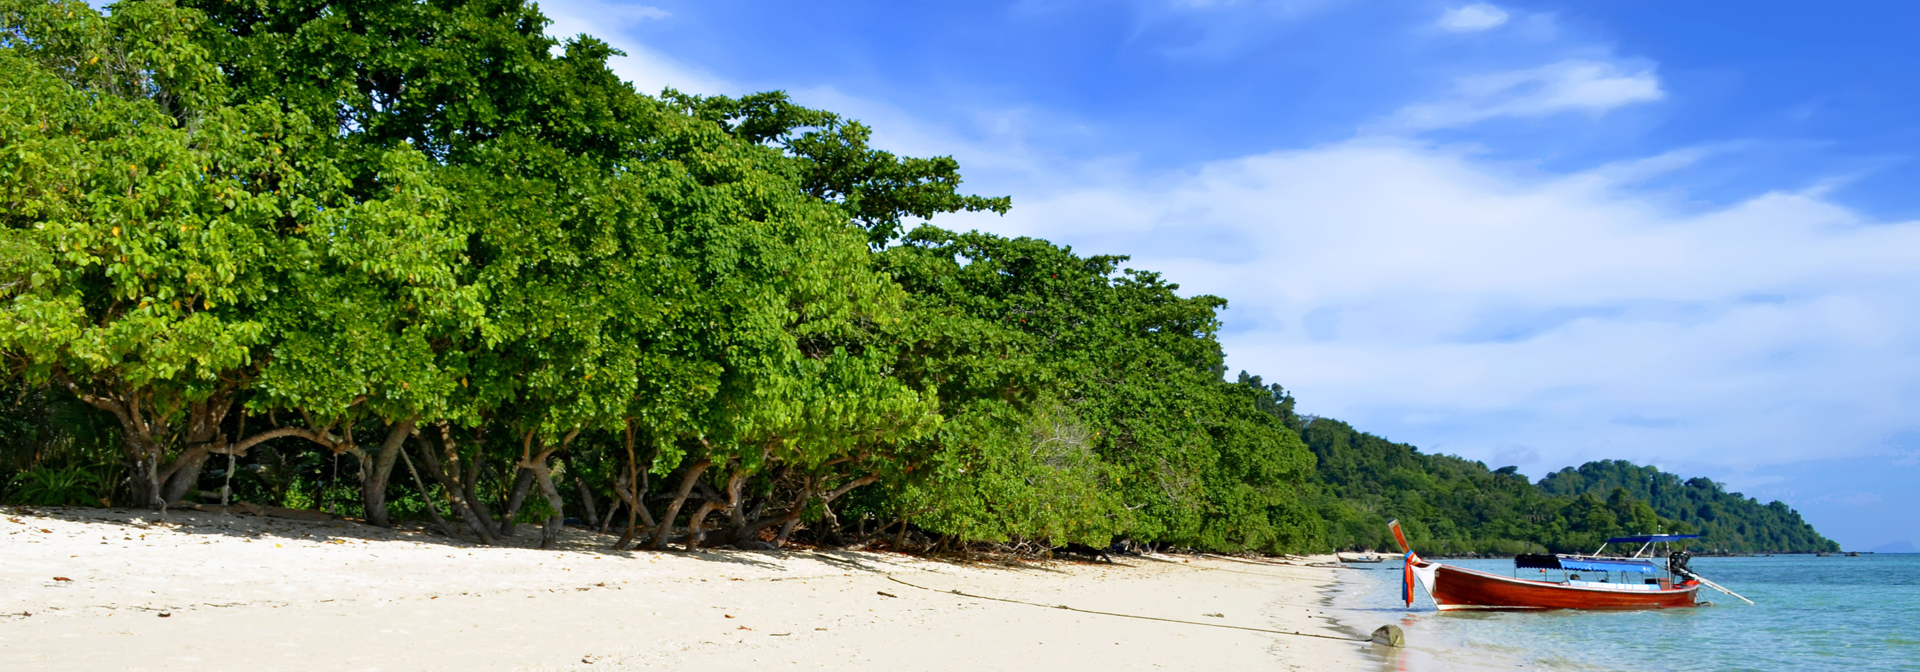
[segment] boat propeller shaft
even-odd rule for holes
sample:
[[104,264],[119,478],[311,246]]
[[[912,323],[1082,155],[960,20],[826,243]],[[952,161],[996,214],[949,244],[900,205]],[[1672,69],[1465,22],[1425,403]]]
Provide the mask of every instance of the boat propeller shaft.
[[1756,603],[1697,574],[1688,569],[1682,568],[1679,572],[1690,579],[1698,581],[1702,584],[1743,601],[1750,605],[1755,605]]

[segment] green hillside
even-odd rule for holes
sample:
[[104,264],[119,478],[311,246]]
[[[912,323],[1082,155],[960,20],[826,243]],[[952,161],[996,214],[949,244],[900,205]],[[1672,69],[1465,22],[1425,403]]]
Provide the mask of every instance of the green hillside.
[[1703,548],[1739,552],[1774,551],[1838,551],[1838,545],[1822,536],[1795,511],[1780,501],[1763,504],[1757,499],[1725,491],[1724,485],[1705,478],[1686,479],[1650,466],[1638,466],[1626,461],[1603,460],[1549,474],[1538,483],[1539,490],[1557,496],[1574,496],[1623,491],[1635,499],[1650,502],[1656,514],[1682,522],[1704,536],[1698,544]]
[[1652,532],[1703,533],[1699,548],[1733,552],[1837,550],[1837,544],[1824,538],[1783,503],[1759,504],[1706,479],[1682,480],[1677,476],[1619,461],[1597,462],[1559,472],[1534,485],[1513,466],[1490,470],[1485,464],[1449,455],[1423,454],[1415,447],[1363,432],[1340,420],[1297,415],[1292,397],[1283,389],[1242,372],[1239,382],[1263,390],[1263,409],[1300,434],[1318,462],[1311,505],[1326,522],[1326,541],[1333,549],[1395,549],[1385,526],[1389,519],[1400,518],[1419,551],[1434,553],[1590,552],[1611,536]]

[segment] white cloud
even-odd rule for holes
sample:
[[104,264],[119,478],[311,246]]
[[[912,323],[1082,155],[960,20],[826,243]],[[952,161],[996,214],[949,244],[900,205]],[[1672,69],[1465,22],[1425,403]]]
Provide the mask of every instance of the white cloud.
[[1580,112],[1597,115],[1627,105],[1654,101],[1665,97],[1658,78],[1649,67],[1628,72],[1613,63],[1585,60],[1567,60],[1540,67],[1468,76],[1456,80],[1453,93],[1443,100],[1409,106],[1396,113],[1389,122],[1389,127],[1412,130],[1461,127],[1498,117],[1534,118],[1573,112]]
[[550,36],[564,40],[582,34],[593,35],[628,54],[609,59],[609,67],[621,78],[630,82],[642,93],[654,94],[669,86],[684,92],[709,95],[745,93],[741,86],[698,68],[663,55],[624,35],[627,29],[643,22],[669,19],[670,13],[656,7],[631,5],[595,0],[560,0],[541,3],[541,9],[552,21],[546,32]]
[[1232,302],[1223,339],[1232,363],[1297,391],[1304,411],[1326,414],[1422,447],[1491,460],[1522,445],[1540,451],[1540,469],[1600,458],[1714,464],[1768,464],[1882,451],[1885,436],[1914,427],[1907,409],[1920,398],[1920,319],[1908,308],[1920,299],[1920,223],[1874,223],[1813,193],[1777,192],[1707,211],[1687,211],[1634,187],[1648,172],[1685,164],[1687,151],[1563,176],[1516,171],[1461,152],[1398,140],[1366,139],[1210,163],[1192,172],[1111,180],[1043,195],[1016,193],[1016,209],[1004,219],[955,217],[943,223],[1068,242],[1084,253],[1134,253],[1137,267],[1162,271],[1190,292],[1222,295]]
[[1444,12],[1438,24],[1440,28],[1454,32],[1470,32],[1486,30],[1503,25],[1509,20],[1509,13],[1491,4],[1480,3],[1465,6]]

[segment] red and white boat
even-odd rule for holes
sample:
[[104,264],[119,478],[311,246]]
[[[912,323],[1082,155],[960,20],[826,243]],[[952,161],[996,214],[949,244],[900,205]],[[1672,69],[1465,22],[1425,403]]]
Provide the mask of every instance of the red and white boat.
[[1412,551],[1397,520],[1388,524],[1406,555],[1403,597],[1409,607],[1415,602],[1414,585],[1418,585],[1440,610],[1631,609],[1660,609],[1698,606],[1697,593],[1704,586],[1747,600],[1693,573],[1687,564],[1690,554],[1678,550],[1668,554],[1666,567],[1657,566],[1648,550],[1657,544],[1695,538],[1699,535],[1641,535],[1609,539],[1607,543],[1639,543],[1642,547],[1630,557],[1601,556],[1604,546],[1592,555],[1516,555],[1514,576],[1425,561]]

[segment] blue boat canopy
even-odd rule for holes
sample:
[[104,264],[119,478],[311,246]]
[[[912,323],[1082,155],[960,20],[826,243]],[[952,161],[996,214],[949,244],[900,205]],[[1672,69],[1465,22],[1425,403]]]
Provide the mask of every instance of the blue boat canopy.
[[1648,561],[1620,560],[1579,560],[1567,558],[1560,558],[1558,564],[1562,570],[1622,572],[1655,573],[1659,571],[1658,567]]
[[1677,540],[1698,538],[1702,535],[1695,534],[1685,535],[1641,535],[1617,537],[1609,539],[1605,542],[1609,544],[1616,543],[1668,542]]

